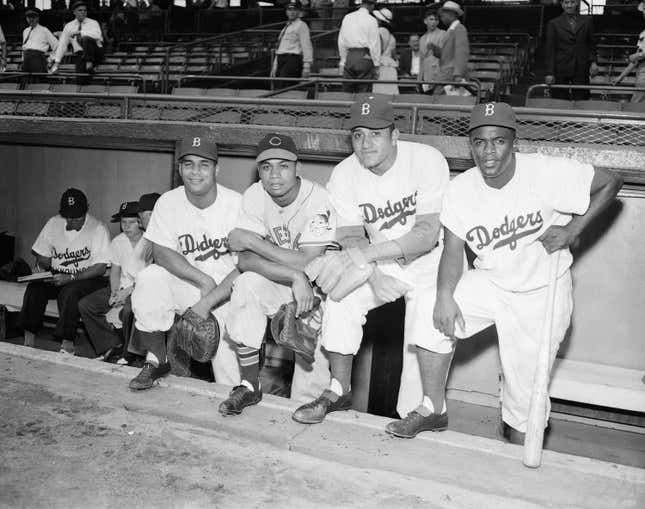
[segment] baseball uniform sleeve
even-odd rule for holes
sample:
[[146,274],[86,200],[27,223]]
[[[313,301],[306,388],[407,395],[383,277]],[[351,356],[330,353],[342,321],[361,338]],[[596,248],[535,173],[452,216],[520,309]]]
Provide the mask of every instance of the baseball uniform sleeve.
[[48,257],[52,256],[51,250],[52,250],[51,234],[52,227],[53,229],[54,218],[50,218],[42,229],[32,247],[32,250],[36,253],[41,256]]
[[111,258],[110,249],[110,237],[109,232],[106,226],[100,223],[97,227],[92,243],[92,250],[91,263],[94,264],[103,263],[110,265]]
[[242,202],[236,223],[236,227],[254,232],[263,237],[267,236],[268,232],[264,220],[263,216],[264,192],[259,183],[255,183],[244,194],[242,198]]
[[448,186],[448,190],[444,196],[440,215],[440,221],[443,226],[447,228],[457,236],[463,240],[466,240],[466,231],[462,221],[456,209],[456,206],[459,202],[456,196],[455,188],[452,183]]
[[359,209],[352,194],[352,190],[353,186],[348,174],[351,168],[339,164],[333,171],[327,185],[327,190],[329,194],[329,199],[332,206],[336,213],[337,223],[337,227],[358,226],[363,225],[363,217],[359,214]]
[[122,254],[120,249],[119,240],[119,235],[111,241],[110,246],[110,262],[112,265],[123,266],[124,264],[122,258]]
[[162,195],[155,205],[153,211],[148,227],[143,237],[156,244],[173,250],[177,250],[177,234],[173,229],[176,219],[176,213],[173,213],[173,205],[166,195]]
[[417,165],[419,182],[419,193],[417,197],[417,215],[432,214],[440,213],[442,206],[442,200],[449,183],[449,172],[448,163],[441,153],[432,147],[428,147],[424,152],[424,164]]
[[537,183],[538,189],[542,199],[557,211],[563,213],[577,214],[581,215],[585,213],[589,207],[591,183],[594,175],[594,169],[592,165],[570,159],[550,157],[538,157],[535,162],[539,177]]

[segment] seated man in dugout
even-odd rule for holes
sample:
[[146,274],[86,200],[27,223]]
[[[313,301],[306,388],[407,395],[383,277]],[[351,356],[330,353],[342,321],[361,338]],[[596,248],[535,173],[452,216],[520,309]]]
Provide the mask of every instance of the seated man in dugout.
[[132,264],[131,260],[135,254],[135,248],[142,237],[143,232],[138,216],[138,202],[123,202],[120,207],[118,212],[112,216],[112,222],[119,222],[121,232],[110,243],[110,284],[83,298],[79,303],[79,310],[84,324],[88,333],[88,339],[100,360],[111,360],[114,354],[120,354],[123,348],[124,342],[122,326],[118,315],[133,289],[134,282],[123,268],[128,264]]
[[[283,303],[296,302],[296,316],[306,316],[311,323],[321,312],[313,287],[304,271],[305,266],[327,249],[336,247],[332,210],[325,188],[298,175],[299,166],[296,145],[290,137],[279,134],[268,134],[259,142],[256,160],[260,182],[253,184],[243,195],[242,207],[236,228],[229,234],[229,249],[238,253],[238,268],[242,273],[234,283],[227,323],[227,330],[236,346],[242,381],[240,386],[234,388],[229,398],[220,405],[219,412],[225,415],[240,414],[245,407],[259,402],[262,398],[259,376],[259,356],[265,333],[268,317],[275,315]],[[312,359],[296,353],[291,395],[292,399],[305,402],[313,399],[327,386],[329,379],[328,359],[317,344]]]
[[47,280],[30,282],[26,289],[19,318],[19,326],[24,329],[25,346],[35,346],[36,334],[41,326],[48,300],[57,298],[59,317],[54,332],[54,337],[61,341],[61,352],[74,354],[75,350],[75,339],[79,316],[78,306],[80,299],[106,286],[108,282],[105,275],[109,262],[109,250],[110,238],[107,226],[88,213],[89,206],[85,194],[78,189],[70,188],[63,193],[60,201],[59,214],[49,219],[31,248],[37,259],[36,271],[50,271],[53,275]]
[[[228,234],[234,228],[239,212],[241,200],[240,194],[217,183],[216,177],[219,170],[216,144],[205,137],[188,137],[181,142],[178,153],[178,171],[184,185],[163,194],[157,202],[144,237],[151,242],[154,262],[138,273],[132,299],[136,330],[131,347],[146,353],[146,361],[141,371],[130,383],[129,387],[134,390],[150,389],[157,379],[169,373],[171,368],[167,355],[166,334],[173,325],[176,314],[182,314],[190,308],[195,315],[205,318],[212,314],[223,331],[228,311],[232,283],[239,274],[228,247]],[[224,334],[212,362],[213,372],[216,382],[228,385],[239,385],[239,370],[235,351]]]

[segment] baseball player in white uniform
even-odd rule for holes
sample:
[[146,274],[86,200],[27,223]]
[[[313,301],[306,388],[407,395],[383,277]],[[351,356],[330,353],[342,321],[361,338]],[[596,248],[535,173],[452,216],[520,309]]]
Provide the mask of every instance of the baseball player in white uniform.
[[[550,254],[560,250],[552,339],[553,359],[568,328],[572,311],[571,245],[590,222],[613,201],[622,184],[622,179],[611,172],[572,160],[541,155],[514,153],[516,122],[512,108],[506,103],[489,103],[474,106],[469,125],[470,147],[476,166],[456,177],[450,184],[443,203],[441,219],[444,229],[444,249],[440,263],[434,323],[447,337],[434,351],[436,367],[426,384],[433,388],[430,392],[436,407],[444,401],[446,374],[450,364],[451,338],[467,338],[494,323],[497,329],[503,376],[502,427],[505,438],[514,443],[523,443],[545,309]],[[466,242],[476,256],[473,270],[463,271],[464,246]]]
[[338,302],[328,298],[323,318],[322,345],[329,353],[331,376],[330,386],[316,400],[297,409],[293,416],[294,420],[305,423],[320,423],[328,412],[351,408],[351,390],[350,383],[353,358],[359,349],[362,339],[362,328],[369,310],[404,296],[406,301],[404,356],[397,410],[400,415],[406,415],[424,402],[419,371],[425,364],[425,353],[443,340],[443,336],[434,328],[429,311],[434,306],[437,267],[440,255],[440,233],[439,214],[443,195],[450,179],[447,161],[435,148],[421,144],[399,140],[399,132],[394,126],[394,114],[388,96],[379,94],[359,95],[351,108],[350,129],[354,153],[336,166],[328,183],[330,198],[337,214],[337,239],[344,249],[335,256],[346,257],[353,248],[358,248],[364,265],[375,264],[375,269],[367,281]]
[[[173,325],[175,314],[181,314],[189,307],[200,316],[205,317],[212,312],[223,331],[232,284],[238,273],[229,250],[227,236],[234,226],[239,212],[241,195],[216,183],[216,175],[218,170],[216,145],[201,136],[182,140],[179,150],[179,172],[184,185],[163,194],[155,204],[152,216],[144,237],[152,242],[154,263],[141,270],[136,277],[135,287],[131,297],[138,343],[134,348],[146,351],[146,362],[139,375],[130,382],[130,389],[140,390],[152,387],[154,381],[171,370],[166,355],[166,333]],[[216,382],[229,385],[239,385],[239,372],[234,350],[223,336],[212,362]]]
[[[295,144],[289,136],[273,133],[263,138],[258,145],[257,166],[260,180],[245,191],[237,227],[229,234],[229,248],[239,254],[238,268],[242,273],[234,283],[229,313],[226,325],[232,341],[236,343],[242,381],[240,386],[233,389],[229,398],[220,405],[221,414],[239,414],[245,407],[260,402],[262,395],[259,379],[259,351],[265,334],[267,317],[273,316],[284,302],[296,301],[296,315],[310,311],[314,305],[314,290],[304,271],[304,267],[328,248],[336,248],[334,219],[326,190],[321,186],[298,176],[298,156]],[[319,394],[329,383],[329,366],[327,358],[317,345],[312,365],[296,353],[291,395],[291,399],[307,401]]]

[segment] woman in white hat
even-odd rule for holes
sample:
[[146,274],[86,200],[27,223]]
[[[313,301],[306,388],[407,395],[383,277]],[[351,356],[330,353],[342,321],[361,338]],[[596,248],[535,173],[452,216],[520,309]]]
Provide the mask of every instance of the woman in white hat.
[[[373,16],[377,19],[379,26],[379,33],[381,45],[381,62],[379,76],[379,81],[396,81],[398,77],[397,69],[398,65],[396,58],[396,40],[391,31],[391,24],[393,17],[392,13],[388,8],[373,11]],[[373,86],[373,92],[388,94],[398,94],[399,90],[397,84],[379,84],[375,83]]]

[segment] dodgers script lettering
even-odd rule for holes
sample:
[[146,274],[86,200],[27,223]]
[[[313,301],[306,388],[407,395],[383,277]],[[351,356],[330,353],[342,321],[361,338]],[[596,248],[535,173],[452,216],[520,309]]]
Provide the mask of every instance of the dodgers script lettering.
[[197,240],[190,234],[185,234],[178,237],[178,239],[182,254],[184,256],[198,252],[199,254],[194,257],[194,261],[204,261],[211,257],[216,260],[229,252],[228,247],[228,239],[224,237],[217,239],[212,239],[203,234],[201,240]]
[[383,230],[392,228],[395,224],[399,223],[404,226],[407,222],[407,217],[416,215],[417,192],[395,202],[387,201],[384,207],[378,207],[370,203],[359,204],[365,221],[369,224],[375,223],[379,220],[385,220],[379,229]]
[[498,240],[492,247],[497,249],[507,245],[513,251],[517,246],[517,241],[522,238],[530,235],[539,231],[543,224],[543,219],[540,211],[535,211],[524,215],[520,215],[513,219],[509,220],[508,216],[504,216],[504,220],[500,225],[489,230],[486,226],[480,225],[476,226],[467,232],[466,238],[468,242],[477,242],[475,249],[480,250],[489,245],[494,241]]

